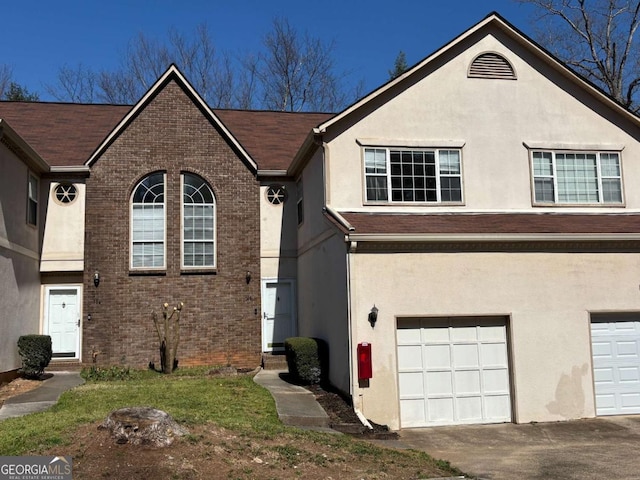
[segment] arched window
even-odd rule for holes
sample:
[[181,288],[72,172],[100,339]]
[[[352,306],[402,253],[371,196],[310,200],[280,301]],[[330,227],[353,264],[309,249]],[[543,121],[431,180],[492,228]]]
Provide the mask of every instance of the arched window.
[[131,268],[165,268],[165,173],[157,172],[149,175],[139,182],[133,192],[131,200],[132,207],[131,220]]
[[199,176],[185,172],[182,176],[183,189],[182,214],[183,222],[182,241],[183,245],[182,258],[182,268],[191,268],[215,267],[215,199],[211,187]]

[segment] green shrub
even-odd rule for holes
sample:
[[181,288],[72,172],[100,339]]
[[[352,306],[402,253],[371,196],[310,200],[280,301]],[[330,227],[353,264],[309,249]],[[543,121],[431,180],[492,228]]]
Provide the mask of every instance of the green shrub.
[[320,383],[322,372],[319,354],[318,341],[315,339],[307,337],[292,337],[285,340],[285,350],[287,363],[290,374],[298,381],[302,383],[313,384]]
[[52,357],[52,344],[51,337],[47,335],[25,335],[18,338],[18,351],[22,361],[22,366],[21,371],[24,376],[28,378],[37,378],[41,376],[48,365]]

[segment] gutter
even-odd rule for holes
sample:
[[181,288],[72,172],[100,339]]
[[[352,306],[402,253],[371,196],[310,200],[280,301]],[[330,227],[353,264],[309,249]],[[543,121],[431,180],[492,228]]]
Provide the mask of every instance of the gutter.
[[287,171],[285,170],[258,170],[257,173],[258,177],[287,177],[288,175]]
[[572,242],[579,241],[640,241],[640,233],[613,233],[609,234],[589,233],[568,234],[554,233],[528,234],[407,234],[366,234],[348,233],[346,241],[357,242],[425,242],[429,243],[444,242],[524,242],[547,241]]
[[23,151],[41,172],[48,172],[51,168],[44,159],[10,126],[5,119],[0,118],[0,139],[6,136],[9,140],[15,144],[19,149]]
[[324,205],[323,210],[328,214],[342,226],[350,232],[355,231],[355,227],[354,227],[339,213],[329,205]]

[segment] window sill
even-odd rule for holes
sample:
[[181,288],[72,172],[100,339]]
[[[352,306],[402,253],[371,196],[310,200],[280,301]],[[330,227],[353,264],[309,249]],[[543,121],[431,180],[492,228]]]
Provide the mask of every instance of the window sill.
[[626,208],[626,203],[532,203],[532,207],[537,208]]
[[367,201],[362,204],[367,207],[372,206],[382,206],[386,207],[390,206],[407,207],[417,206],[418,207],[462,207],[466,206],[465,202],[409,202],[411,201],[403,202],[377,202]]
[[179,271],[181,275],[217,275],[217,268],[213,267],[209,267],[207,268],[183,268]]
[[129,276],[166,276],[166,270],[164,269],[130,269],[129,272]]

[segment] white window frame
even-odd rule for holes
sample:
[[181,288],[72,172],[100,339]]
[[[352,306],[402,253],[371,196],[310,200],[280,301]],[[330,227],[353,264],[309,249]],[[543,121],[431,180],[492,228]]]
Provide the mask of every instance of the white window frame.
[[[38,177],[29,171],[27,181],[27,197],[26,220],[27,224],[32,226],[37,227],[38,223],[39,196],[40,181]],[[34,204],[35,210],[34,214],[35,218],[31,219],[32,203]],[[33,190],[34,198],[32,198],[32,179],[35,185]]]
[[[379,204],[428,205],[442,204],[447,205],[462,205],[464,201],[463,161],[461,148],[451,147],[444,148],[422,147],[394,147],[368,146],[362,149],[363,196],[364,204],[381,205]],[[436,200],[393,200],[391,164],[391,151],[408,152],[429,152],[434,154],[435,160]],[[385,151],[385,155],[386,173],[382,174],[378,173],[367,173],[366,168],[366,154],[367,150],[381,150]],[[387,200],[382,200],[368,199],[367,194],[367,177],[385,177],[387,186]],[[456,177],[460,179],[460,200],[442,200],[441,179]],[[454,151],[458,153],[459,165],[459,174],[441,173],[440,162],[440,153]]]
[[[217,267],[217,203],[214,191],[209,182],[201,176],[190,172],[182,172],[180,176],[180,194],[181,216],[180,241],[181,249],[181,270],[206,270],[218,268]],[[185,260],[184,247],[185,243],[184,232],[184,226],[185,214],[184,209],[185,205],[184,198],[184,181],[185,175],[192,175],[201,179],[210,190],[213,198],[213,241],[213,265],[185,265]]]
[[[559,150],[538,148],[530,150],[531,197],[533,205],[538,206],[582,206],[586,205],[593,206],[623,206],[625,202],[621,151],[575,150]],[[567,202],[559,201],[559,196],[557,166],[556,155],[571,155],[573,154],[580,155],[594,155],[596,159],[596,175],[598,200],[590,202]],[[536,179],[552,179],[553,183],[553,201],[538,201],[536,197]],[[621,200],[618,202],[605,201],[603,187],[603,179],[618,179],[620,184],[620,194]],[[619,176],[603,176],[601,165],[601,155],[616,155],[618,159]],[[535,154],[551,154],[551,174],[540,175],[535,175]]]
[[[133,271],[162,271],[166,270],[167,260],[167,176],[165,172],[150,172],[139,180],[133,190],[132,190],[129,202],[129,217],[130,219],[129,232],[130,237],[129,242],[130,253],[129,251],[130,265],[130,269]],[[164,194],[163,192],[164,199],[163,204],[163,265],[159,266],[134,266],[133,257],[134,259],[134,242],[133,237],[134,203],[133,198],[138,188],[143,181],[150,176],[157,173],[161,173],[163,178]]]

